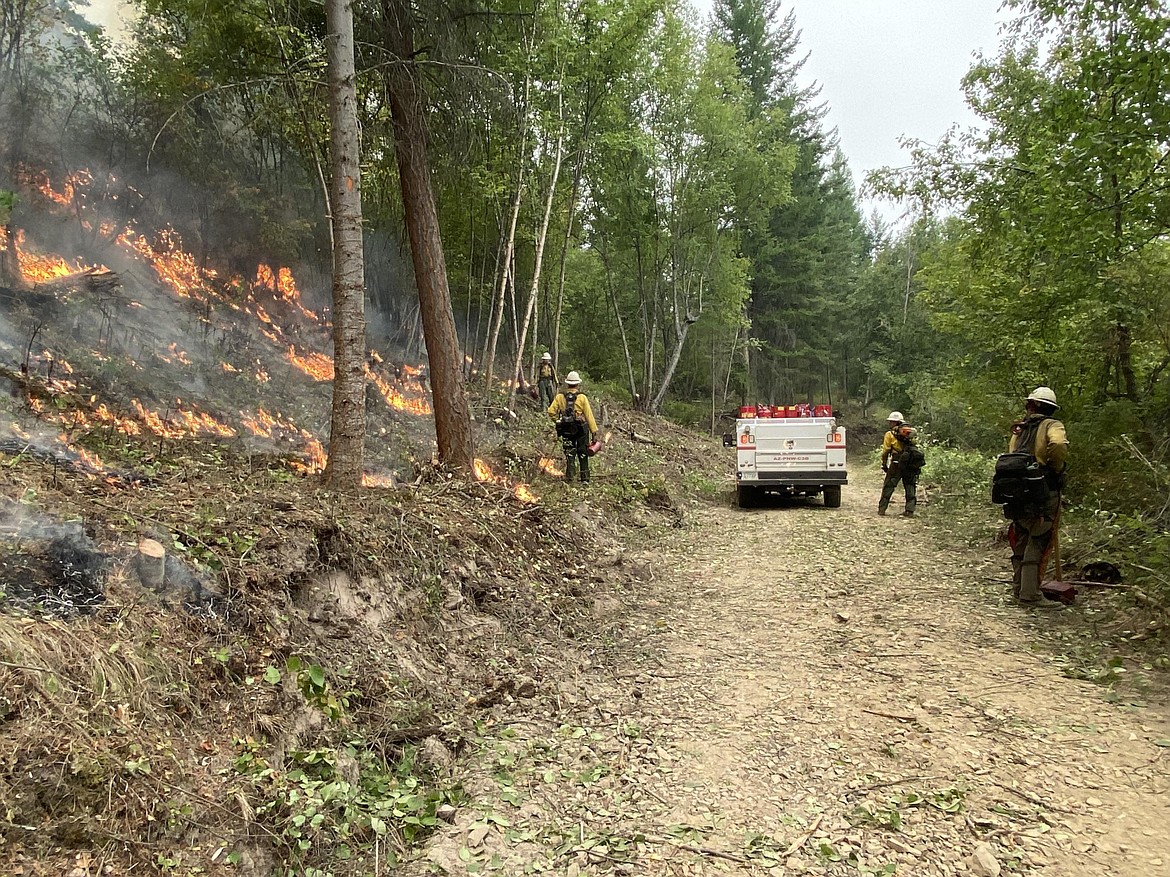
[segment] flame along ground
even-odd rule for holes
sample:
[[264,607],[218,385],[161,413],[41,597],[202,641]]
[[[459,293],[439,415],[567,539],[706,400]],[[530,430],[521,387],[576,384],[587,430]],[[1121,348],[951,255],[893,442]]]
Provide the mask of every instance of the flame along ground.
[[[236,276],[225,283],[215,270],[200,267],[191,253],[184,251],[176,231],[167,227],[149,237],[133,228],[104,219],[96,221],[101,236],[114,241],[124,255],[147,264],[162,285],[176,296],[252,315],[259,333],[280,350],[285,360],[308,377],[321,382],[333,380],[332,357],[293,339],[294,334],[278,323],[256,298],[261,293],[283,302],[309,325],[309,337],[323,347],[331,346],[331,322],[304,305],[291,269],[260,264],[250,282]],[[54,412],[33,400],[33,407],[41,418],[54,421],[65,430],[59,438],[94,476],[106,471],[99,458],[70,440],[77,429],[103,425],[135,437],[145,431],[163,438],[178,439],[192,437],[231,438],[240,430],[179,398],[164,410],[151,409],[135,398],[131,403],[137,418],[117,414],[102,402],[88,413],[78,408],[68,412]],[[306,458],[293,467],[308,474],[323,472],[328,458],[320,439],[283,415],[258,407],[255,412],[239,411],[239,426],[258,437],[300,441]],[[422,417],[432,413],[419,368],[404,364],[400,370],[399,389],[379,369],[385,360],[376,350],[368,351],[367,380],[391,408]],[[12,242],[0,226],[0,249],[13,248],[23,279],[35,284],[88,272],[109,271],[104,265],[88,265],[53,255],[39,255],[28,249],[22,230]],[[76,213],[85,229],[95,230],[87,193],[95,180],[85,170],[71,173],[57,191],[44,173],[26,173],[24,181],[38,191],[48,202]],[[475,478],[506,487],[522,502],[539,500],[526,484],[513,484],[495,473],[481,460],[475,460]],[[190,355],[173,342],[156,358],[174,367],[192,366]],[[67,378],[52,378],[45,385],[55,393],[76,391],[77,383]],[[391,487],[394,480],[388,476],[365,474],[363,484],[369,487]],[[269,381],[268,371],[257,360],[253,376],[259,384]],[[226,289],[247,291],[242,305],[226,295]],[[552,474],[562,474],[554,462],[541,460],[541,469]],[[49,355],[66,375],[74,369],[63,359]],[[239,373],[241,368],[223,361],[218,365],[226,373]],[[303,326],[297,326],[296,338],[304,339]]]

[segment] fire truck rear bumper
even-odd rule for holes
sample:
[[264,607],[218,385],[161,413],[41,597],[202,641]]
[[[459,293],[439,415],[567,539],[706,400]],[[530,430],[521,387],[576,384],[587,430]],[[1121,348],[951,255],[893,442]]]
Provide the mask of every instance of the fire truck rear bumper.
[[[819,471],[807,472],[795,471],[773,472],[737,472],[737,480],[744,484],[762,487],[815,487],[831,485],[847,485],[847,472],[843,471]],[[753,474],[757,477],[744,477]]]

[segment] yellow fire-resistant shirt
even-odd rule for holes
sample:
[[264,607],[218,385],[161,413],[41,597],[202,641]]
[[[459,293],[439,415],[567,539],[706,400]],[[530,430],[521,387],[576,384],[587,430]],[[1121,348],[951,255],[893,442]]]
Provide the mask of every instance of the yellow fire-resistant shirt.
[[[1058,420],[1047,418],[1041,424],[1037,431],[1033,447],[1029,450],[1041,464],[1048,466],[1053,472],[1060,473],[1066,468],[1068,453],[1068,439],[1064,424]],[[1019,436],[1014,434],[1009,439],[1009,452],[1016,452]]]
[[899,454],[905,449],[905,445],[895,434],[894,430],[888,430],[884,436],[881,451],[881,461],[883,465],[887,465],[891,454],[895,455]]
[[[597,433],[599,429],[593,414],[589,400],[584,393],[578,393],[574,405],[574,411],[578,418],[583,418],[590,430],[591,435]],[[555,422],[565,410],[566,402],[564,393],[558,393],[548,409],[549,416]]]

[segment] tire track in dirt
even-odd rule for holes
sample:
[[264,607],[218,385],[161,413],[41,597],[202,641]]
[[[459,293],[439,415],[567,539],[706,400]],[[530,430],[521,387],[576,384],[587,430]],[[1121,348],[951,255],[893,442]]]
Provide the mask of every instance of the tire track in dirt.
[[455,873],[808,874],[964,875],[977,844],[983,843],[1005,873],[1094,877],[1170,873],[1170,774],[1160,741],[1170,738],[1165,706],[1112,703],[1108,688],[1064,677],[1051,649],[1052,628],[1086,624],[1078,609],[1044,613],[1013,606],[1006,585],[988,584],[1008,569],[1007,558],[937,547],[954,541],[940,512],[927,506],[913,519],[876,516],[877,484],[867,480],[846,490],[843,508],[829,511],[816,502],[758,509],[701,508],[686,530],[672,534],[649,557],[659,575],[618,647],[627,658],[612,667],[579,656],[578,671],[501,736],[487,738],[472,762],[471,803],[431,847],[428,863]]

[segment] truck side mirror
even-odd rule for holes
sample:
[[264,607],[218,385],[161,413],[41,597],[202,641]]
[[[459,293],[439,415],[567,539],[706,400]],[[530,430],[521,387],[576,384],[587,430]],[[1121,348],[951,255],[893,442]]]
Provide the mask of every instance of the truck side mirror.
[[725,433],[722,437],[723,447],[728,448],[736,447],[736,438],[734,433]]

